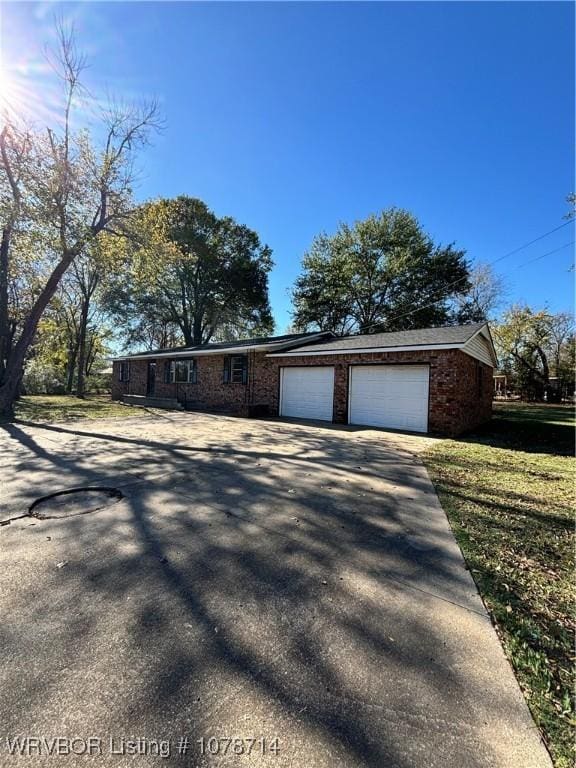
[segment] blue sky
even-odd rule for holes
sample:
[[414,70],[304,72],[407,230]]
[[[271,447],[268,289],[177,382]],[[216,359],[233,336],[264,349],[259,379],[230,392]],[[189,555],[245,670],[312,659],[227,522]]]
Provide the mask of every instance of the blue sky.
[[[574,190],[574,5],[554,2],[256,3],[152,3],[4,4],[2,10],[2,61],[38,60],[56,10],[76,19],[79,43],[92,60],[88,78],[95,89],[107,88],[129,97],[158,96],[168,127],[141,156],[140,198],[186,194],[201,198],[220,215],[228,214],[255,229],[273,250],[276,265],[270,280],[271,301],[280,333],[290,321],[288,290],[298,273],[301,258],[316,233],[394,205],[410,209],[438,242],[455,242],[475,262],[491,261],[562,223],[568,208],[565,195]],[[571,225],[496,265],[509,282],[509,300],[559,310],[573,307],[572,247],[523,267],[524,263],[575,239]]]

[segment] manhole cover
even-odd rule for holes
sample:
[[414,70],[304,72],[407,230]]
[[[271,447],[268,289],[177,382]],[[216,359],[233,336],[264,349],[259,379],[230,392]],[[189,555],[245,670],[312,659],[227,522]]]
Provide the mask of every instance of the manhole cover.
[[29,507],[29,514],[41,519],[59,518],[80,515],[96,511],[116,503],[124,497],[118,489],[106,487],[85,487],[61,491],[38,499]]

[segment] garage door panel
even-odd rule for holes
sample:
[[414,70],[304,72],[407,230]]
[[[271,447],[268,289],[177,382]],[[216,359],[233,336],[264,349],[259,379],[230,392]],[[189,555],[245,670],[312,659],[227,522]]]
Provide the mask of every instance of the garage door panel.
[[310,419],[332,421],[333,413],[334,381],[334,368],[329,366],[309,366],[307,367],[287,367],[282,369],[280,415],[293,418]]
[[350,423],[354,424],[426,432],[428,427],[428,406],[429,366],[377,365],[375,366],[355,366],[351,367],[350,390]]

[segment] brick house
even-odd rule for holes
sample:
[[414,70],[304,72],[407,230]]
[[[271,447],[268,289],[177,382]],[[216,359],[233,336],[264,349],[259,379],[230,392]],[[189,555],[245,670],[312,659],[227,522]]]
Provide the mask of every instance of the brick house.
[[497,361],[488,325],[478,324],[343,337],[327,332],[252,339],[244,341],[175,348],[117,357],[113,362],[112,398],[129,402],[251,416],[278,415],[291,418],[312,419],[401,430],[455,435],[473,428],[491,417],[494,369]]

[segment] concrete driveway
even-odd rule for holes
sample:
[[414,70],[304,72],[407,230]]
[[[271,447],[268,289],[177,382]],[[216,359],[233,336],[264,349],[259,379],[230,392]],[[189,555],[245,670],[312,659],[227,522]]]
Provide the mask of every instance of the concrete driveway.
[[[0,528],[0,765],[259,766],[305,768],[433,768],[532,768],[551,765],[417,453],[427,440],[365,430],[168,413],[149,417],[40,426],[17,424],[0,429],[1,520],[18,517],[39,496],[70,487],[103,484],[121,489],[124,500],[89,514],[43,520],[24,517]],[[14,737],[45,737],[46,743],[20,742],[24,757],[13,757]],[[77,741],[50,742],[55,736]]]

